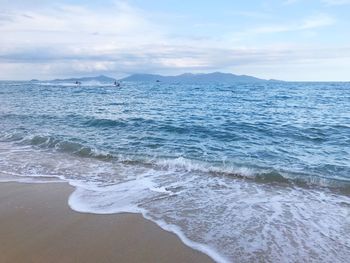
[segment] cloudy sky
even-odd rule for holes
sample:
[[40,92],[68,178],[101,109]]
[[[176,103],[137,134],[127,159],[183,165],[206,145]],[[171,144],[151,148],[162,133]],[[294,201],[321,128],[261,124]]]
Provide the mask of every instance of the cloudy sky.
[[64,0],[60,1],[36,0],[0,0],[0,79],[44,79],[101,74],[120,77],[133,73],[157,73],[171,75],[187,72],[206,72],[219,71],[253,75],[258,77],[288,80],[333,80],[350,81],[350,0],[255,0],[243,1],[221,0],[212,1],[206,0],[104,0],[100,1]]

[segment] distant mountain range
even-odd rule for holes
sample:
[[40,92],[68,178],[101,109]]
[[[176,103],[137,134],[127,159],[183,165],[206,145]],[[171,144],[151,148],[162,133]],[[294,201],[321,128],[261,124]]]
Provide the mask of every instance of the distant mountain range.
[[213,72],[215,73],[201,74],[197,74],[187,73],[175,76],[166,76],[150,74],[134,74],[128,77],[122,79],[119,81],[150,82],[155,82],[176,83],[230,83],[234,82],[249,83],[265,82],[270,81],[276,81],[274,80],[267,80],[245,75],[238,75],[227,73]]
[[[252,76],[244,75],[237,75],[229,73],[214,72],[214,73],[203,74],[199,74],[185,73],[180,75],[174,76],[165,76],[153,74],[134,74],[127,77],[119,80],[119,81],[142,82],[152,82],[175,83],[238,83],[255,83],[273,81],[277,80],[268,80],[257,78]],[[71,78],[65,79],[58,79],[52,80],[59,82],[85,82],[94,81],[111,83],[117,80],[107,76],[101,75],[100,76],[92,77]]]
[[117,80],[115,79],[107,76],[101,75],[100,76],[92,77],[73,78],[63,79],[56,79],[52,81],[63,82],[77,82],[75,81],[82,82],[96,81],[101,82],[113,82]]

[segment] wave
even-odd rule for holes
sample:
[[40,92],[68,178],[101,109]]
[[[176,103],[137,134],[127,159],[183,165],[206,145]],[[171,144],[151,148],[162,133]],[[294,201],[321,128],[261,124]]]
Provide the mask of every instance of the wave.
[[[18,133],[12,133],[0,136],[0,140],[13,142],[18,144],[31,146],[35,148],[42,149],[53,150],[75,155],[84,158],[92,158],[104,161],[113,161],[125,165],[139,167],[150,168],[157,171],[168,171],[184,173],[205,173],[214,176],[224,176],[253,181],[256,183],[275,184],[290,186],[309,187],[314,186],[338,189],[346,194],[350,194],[350,180],[343,178],[334,178],[324,177],[318,174],[310,174],[299,172],[294,172],[285,170],[277,170],[273,168],[260,167],[256,166],[246,166],[231,164],[220,162],[213,163],[180,157],[174,158],[164,157],[142,156],[113,153],[100,150],[90,146],[85,142],[81,141],[67,140],[46,135],[36,135],[22,136]],[[115,125],[115,122],[100,120],[94,125]]]
[[123,121],[116,120],[104,119],[98,119],[94,118],[84,123],[90,127],[97,127],[101,128],[108,127],[123,127],[127,126],[127,123]]
[[[76,114],[71,114],[59,116],[55,115],[45,114],[36,115],[18,114],[9,113],[5,114],[0,114],[0,119],[5,120],[19,121],[24,122],[26,121],[42,123],[51,122],[59,123],[63,125],[69,125],[69,127],[75,126],[76,127],[110,128],[117,127],[123,128],[128,126],[132,126],[137,127],[144,125],[148,127],[150,125],[157,124],[154,120],[138,117],[122,118],[118,119],[114,119],[100,118],[92,116],[87,116]],[[109,105],[121,105],[123,104],[113,103]],[[11,137],[11,132],[9,132]]]
[[[257,143],[257,138],[261,138],[262,141],[268,138],[284,138],[285,142],[292,144],[298,143],[300,146],[307,142],[312,147],[316,146],[322,143],[328,145],[335,144],[338,148],[349,143],[349,135],[350,129],[348,125],[331,124],[323,125],[317,125],[314,127],[303,127],[299,125],[281,124],[277,130],[276,126],[267,122],[253,122],[255,123],[228,121],[217,125],[213,123],[207,122],[203,124],[203,119],[195,119],[199,121],[182,121],[175,123],[168,119],[156,119],[139,117],[113,118],[101,118],[97,116],[87,116],[79,114],[56,115],[52,114],[41,114],[35,115],[6,113],[0,114],[0,118],[7,126],[11,126],[13,122],[20,122],[27,126],[37,125],[41,126],[53,123],[65,131],[70,131],[73,127],[74,129],[85,128],[94,128],[102,130],[112,130],[119,129],[124,133],[131,130],[136,132],[140,131],[151,131],[157,134],[165,137],[169,135],[190,136],[194,135],[198,139],[210,138],[218,142],[242,142],[247,143],[248,147],[252,143]],[[111,103],[112,106],[121,105],[121,103]]]
[[298,173],[289,171],[278,171],[272,168],[254,167],[231,165],[226,165],[222,164],[214,165],[208,163],[187,159],[180,157],[181,158],[169,159],[162,159],[151,162],[161,168],[187,172],[202,172],[210,174],[213,176],[225,176],[254,181],[257,183],[262,183],[284,185],[290,186],[309,187],[313,186],[333,188],[341,190],[345,193],[350,193],[350,180],[339,178],[328,178],[315,174]]

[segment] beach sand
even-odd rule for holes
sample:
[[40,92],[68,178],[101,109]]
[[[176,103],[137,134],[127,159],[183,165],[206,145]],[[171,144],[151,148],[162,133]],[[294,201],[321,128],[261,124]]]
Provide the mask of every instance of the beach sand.
[[69,195],[74,189],[64,183],[32,184],[8,183],[0,183],[0,263],[42,262],[59,263],[74,262],[167,262],[213,262],[209,257],[184,245],[175,234],[164,231],[154,223],[144,219],[141,215],[131,214],[103,215],[84,214],[73,211],[68,207],[67,202]]

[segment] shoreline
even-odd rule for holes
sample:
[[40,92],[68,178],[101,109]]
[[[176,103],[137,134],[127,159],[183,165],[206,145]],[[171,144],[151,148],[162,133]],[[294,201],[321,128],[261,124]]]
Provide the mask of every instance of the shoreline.
[[74,188],[65,183],[48,183],[40,184],[30,183],[2,182],[0,188],[0,262],[68,262],[193,262],[214,262],[210,257],[185,245],[176,234],[164,230],[155,223],[145,219],[142,215],[125,213],[109,215],[86,214],[74,211],[68,206],[67,201]]

